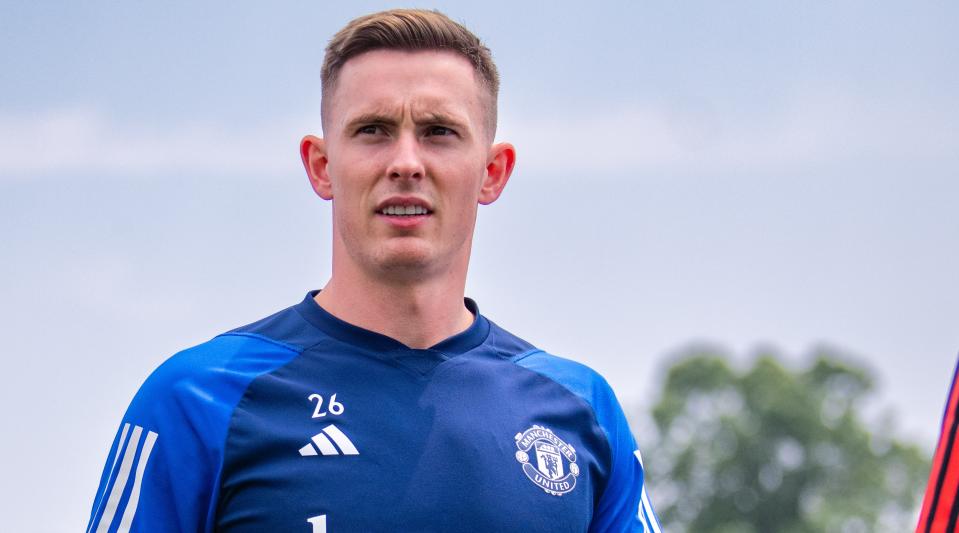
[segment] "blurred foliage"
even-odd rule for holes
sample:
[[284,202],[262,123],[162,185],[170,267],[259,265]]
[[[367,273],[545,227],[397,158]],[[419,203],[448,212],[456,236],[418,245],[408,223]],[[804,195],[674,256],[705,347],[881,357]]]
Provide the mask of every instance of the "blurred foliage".
[[651,496],[665,531],[705,533],[906,532],[914,528],[915,512],[930,465],[916,444],[896,439],[891,416],[870,426],[862,414],[862,402],[874,388],[869,370],[826,348],[813,352],[810,366],[795,372],[783,366],[772,351],[758,354],[749,369],[737,370],[720,350],[698,348],[688,350],[669,368],[660,399],[652,411],[659,438],[645,454]]

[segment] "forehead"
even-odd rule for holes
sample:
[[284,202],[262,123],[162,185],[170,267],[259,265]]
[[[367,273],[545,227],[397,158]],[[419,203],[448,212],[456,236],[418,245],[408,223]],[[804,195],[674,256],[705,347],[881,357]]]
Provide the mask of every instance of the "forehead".
[[462,115],[478,126],[482,118],[486,92],[473,66],[465,57],[453,52],[432,51],[373,50],[352,58],[343,65],[329,98],[328,109],[332,125],[341,124],[356,115],[404,110]]

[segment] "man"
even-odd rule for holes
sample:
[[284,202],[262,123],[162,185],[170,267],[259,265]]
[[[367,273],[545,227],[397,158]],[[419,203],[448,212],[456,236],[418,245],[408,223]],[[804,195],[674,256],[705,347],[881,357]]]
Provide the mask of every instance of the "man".
[[544,531],[660,531],[643,484],[640,455],[618,403],[605,381],[585,366],[544,353],[488,321],[463,293],[478,205],[495,202],[507,183],[516,157],[513,145],[494,142],[498,76],[488,50],[466,29],[435,11],[395,10],[355,19],[330,41],[323,65],[323,139],[308,135],[301,143],[301,157],[315,192],[333,205],[333,275],[322,291],[310,292],[301,303],[173,356],[150,376],[131,404],[109,454],[91,517],[89,531]]

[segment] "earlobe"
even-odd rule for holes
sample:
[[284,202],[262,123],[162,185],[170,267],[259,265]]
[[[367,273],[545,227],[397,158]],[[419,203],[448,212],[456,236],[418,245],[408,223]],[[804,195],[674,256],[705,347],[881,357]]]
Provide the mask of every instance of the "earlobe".
[[499,143],[491,146],[484,180],[479,195],[479,203],[485,205],[490,204],[497,200],[505,187],[510,177],[516,161],[516,152],[514,146],[508,143]]
[[300,147],[300,153],[303,164],[309,178],[312,187],[318,196],[326,200],[331,200],[333,197],[331,183],[328,172],[328,161],[324,139],[311,135],[307,135],[301,140]]

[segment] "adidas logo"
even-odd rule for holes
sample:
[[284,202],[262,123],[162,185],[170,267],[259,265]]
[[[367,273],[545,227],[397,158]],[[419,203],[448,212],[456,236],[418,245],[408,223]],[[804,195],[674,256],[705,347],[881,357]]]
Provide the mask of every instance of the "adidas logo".
[[320,454],[325,456],[346,455],[359,455],[358,451],[354,445],[346,435],[334,425],[330,424],[324,428],[321,432],[315,435],[311,438],[311,442],[299,449],[300,455],[305,457],[318,455],[318,449]]

